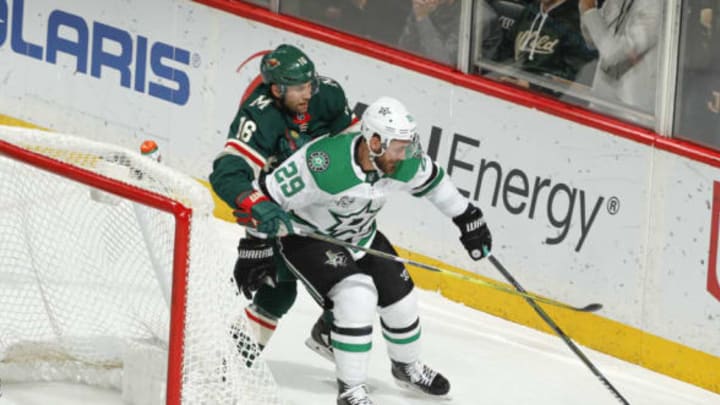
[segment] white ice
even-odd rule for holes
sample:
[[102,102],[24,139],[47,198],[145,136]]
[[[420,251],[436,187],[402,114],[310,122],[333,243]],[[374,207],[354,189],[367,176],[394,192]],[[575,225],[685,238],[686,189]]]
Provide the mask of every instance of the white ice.
[[[440,401],[427,399],[397,387],[391,378],[386,350],[377,322],[374,329],[374,343],[368,381],[375,404],[388,405],[432,404],[494,405],[541,404],[566,405],[611,405],[620,403],[557,336],[545,334],[480,312],[451,301],[434,292],[419,291],[424,362],[443,373],[451,382],[450,398]],[[283,398],[288,405],[335,404],[336,392],[334,365],[304,347],[304,341],[321,310],[301,288],[298,299],[291,311],[283,320],[264,355],[274,373]],[[720,405],[719,395],[580,346],[584,353],[632,405]],[[109,405],[122,403],[117,392],[69,384],[8,384],[0,382],[0,405],[89,404]],[[217,226],[232,255],[238,236],[237,226],[219,222]]]

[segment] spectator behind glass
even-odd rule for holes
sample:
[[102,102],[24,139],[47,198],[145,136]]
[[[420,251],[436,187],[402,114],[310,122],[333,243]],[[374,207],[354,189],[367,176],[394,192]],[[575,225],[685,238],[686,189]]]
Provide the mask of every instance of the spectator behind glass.
[[503,32],[500,17],[494,7],[489,4],[487,0],[480,0],[476,4],[475,15],[473,20],[475,25],[474,29],[476,33],[475,45],[476,49],[475,54],[475,60],[482,59],[496,60],[503,37]]
[[283,0],[281,4],[281,11],[293,14],[297,13],[298,16],[338,30],[390,45],[395,45],[402,31],[405,16],[410,12],[410,0]]
[[449,65],[455,65],[457,59],[461,2],[453,0],[412,0],[412,10],[408,16],[401,36],[399,40],[398,45],[401,49],[424,56],[430,59]]
[[678,84],[676,98],[676,114],[674,135],[700,143],[720,150],[720,0],[689,0],[684,3],[678,74]]
[[[608,100],[617,100],[649,113],[654,112],[657,69],[657,46],[661,24],[661,12],[662,2],[655,0],[606,0],[599,10],[595,0],[579,0],[579,8],[581,16],[583,34],[589,46],[596,48],[599,53],[599,61],[593,81],[593,95]],[[618,115],[633,119],[621,110]]]
[[[596,53],[587,47],[581,33],[578,11],[576,1],[566,0],[536,0],[526,6],[518,19],[506,35],[496,60],[503,61],[512,58],[515,68],[531,73],[548,77],[562,83],[574,80],[581,67],[596,58]],[[531,87],[527,80],[505,77],[500,79],[524,87]]]

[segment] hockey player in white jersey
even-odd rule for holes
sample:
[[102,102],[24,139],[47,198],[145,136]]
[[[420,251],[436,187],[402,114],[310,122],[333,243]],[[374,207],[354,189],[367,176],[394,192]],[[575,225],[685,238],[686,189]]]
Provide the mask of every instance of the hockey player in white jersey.
[[[491,248],[491,236],[481,211],[460,194],[440,166],[423,153],[420,147],[414,119],[400,102],[384,96],[369,106],[363,115],[359,132],[348,132],[315,140],[290,157],[274,171],[256,182],[257,198],[269,198],[291,215],[293,229],[319,233],[361,246],[396,254],[388,239],[377,229],[375,217],[384,204],[389,192],[404,191],[429,200],[461,229],[460,239],[472,258],[479,261],[484,255],[483,247]],[[334,356],[339,387],[338,405],[372,404],[365,386],[375,311],[379,313],[391,363],[391,373],[398,384],[433,396],[446,396],[451,386],[446,378],[420,361],[420,324],[413,282],[402,264],[306,237],[292,233],[279,239],[282,256],[292,271],[322,307],[332,310],[334,317],[330,338]],[[257,274],[258,281],[269,274]],[[274,267],[264,266],[269,273]]]

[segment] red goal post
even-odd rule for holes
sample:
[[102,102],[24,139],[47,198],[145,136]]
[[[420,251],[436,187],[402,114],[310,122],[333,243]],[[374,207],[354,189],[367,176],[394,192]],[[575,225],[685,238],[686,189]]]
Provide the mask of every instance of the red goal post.
[[[192,403],[279,403],[276,386],[268,367],[260,360],[249,365],[239,354],[238,340],[233,339],[233,333],[249,331],[242,310],[244,304],[231,283],[231,263],[218,258],[210,227],[213,203],[207,191],[197,181],[129,150],[76,137],[42,131],[0,126],[0,186],[3,190],[0,201],[0,251],[0,284],[6,279],[6,289],[0,292],[0,305],[11,314],[0,319],[0,378],[23,380],[70,380],[121,388],[127,401],[161,401],[169,404]],[[131,384],[143,383],[152,377],[131,375],[154,366],[144,363],[127,371],[130,357],[144,362],[160,351],[166,357],[165,398],[138,399],[137,395],[154,395],[158,385],[136,388]],[[126,369],[110,382],[96,382],[100,370],[113,369]],[[86,364],[90,366],[89,377],[79,378],[77,372]]]

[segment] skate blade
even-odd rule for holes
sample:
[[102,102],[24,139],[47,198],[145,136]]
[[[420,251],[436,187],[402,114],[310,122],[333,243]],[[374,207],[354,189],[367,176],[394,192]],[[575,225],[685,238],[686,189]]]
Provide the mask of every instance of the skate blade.
[[327,360],[334,363],[334,355],[332,351],[326,347],[316,342],[310,337],[306,339],[305,344],[308,348],[321,356]]
[[440,395],[434,395],[426,392],[414,385],[406,381],[401,380],[394,378],[395,383],[400,387],[415,393],[424,398],[434,399],[440,401],[448,401],[452,399],[448,391],[448,393]]

